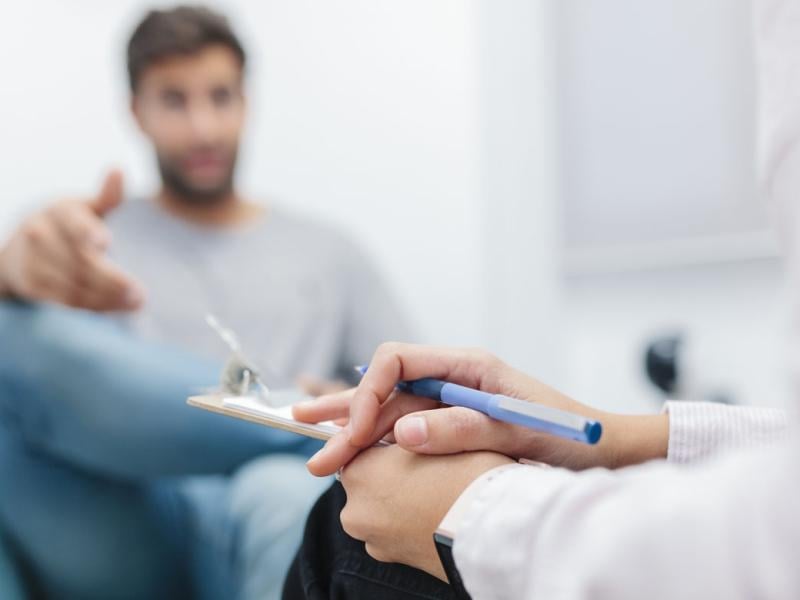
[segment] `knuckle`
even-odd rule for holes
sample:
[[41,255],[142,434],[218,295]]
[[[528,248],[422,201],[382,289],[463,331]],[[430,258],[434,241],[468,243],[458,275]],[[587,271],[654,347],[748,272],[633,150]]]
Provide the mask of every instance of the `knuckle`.
[[350,536],[356,539],[360,539],[359,534],[360,532],[355,520],[351,504],[348,502],[344,507],[340,513],[340,520],[343,530]]
[[61,199],[53,203],[51,207],[44,212],[51,214],[56,214],[73,211],[80,203],[74,199]]
[[92,279],[89,271],[90,270],[86,268],[86,264],[80,258],[79,260],[80,263],[79,268],[75,269],[72,274],[72,278],[74,282],[78,287],[83,288],[90,287]]
[[88,240],[91,236],[94,229],[90,224],[80,219],[72,218],[65,224],[68,229],[70,237],[75,241],[79,241]]
[[366,488],[368,482],[374,479],[377,470],[380,466],[380,451],[386,449],[374,447],[364,450],[359,453],[342,468],[340,472],[340,481],[347,492],[348,490],[355,493],[355,497],[359,498],[363,497],[363,493],[368,491]]
[[94,262],[94,258],[90,253],[86,252],[75,252],[74,255],[74,264],[79,267],[79,270],[84,272],[88,274],[89,270],[93,267]]
[[79,236],[82,240],[97,239],[102,239],[109,236],[109,231],[103,222],[97,217],[91,214],[86,213],[90,210],[86,207],[81,207],[81,211],[71,214],[71,224],[74,235]]
[[339,480],[342,485],[346,490],[350,486],[352,482],[350,469],[346,468],[341,468],[339,471]]
[[39,218],[34,218],[23,225],[21,232],[22,237],[30,246],[39,247],[44,244],[48,234],[48,228],[43,219]]
[[486,383],[495,385],[505,377],[508,371],[508,367],[502,360],[492,353],[484,349],[475,348],[468,351],[468,359],[472,364],[476,374],[481,384]]
[[376,356],[392,356],[397,355],[400,351],[403,345],[399,342],[393,341],[388,341],[380,344],[376,352]]
[[59,222],[68,222],[74,219],[79,218],[90,212],[89,207],[82,201],[74,199],[68,199],[59,201],[53,205],[52,209],[46,212],[51,218]]
[[76,200],[63,200],[58,202],[49,210],[45,214],[52,220],[64,226],[74,233],[81,232],[85,232],[87,228],[87,220],[86,218],[91,211],[83,202]]
[[470,351],[474,359],[480,363],[490,367],[496,366],[500,361],[493,353],[485,349],[481,348],[474,348]]

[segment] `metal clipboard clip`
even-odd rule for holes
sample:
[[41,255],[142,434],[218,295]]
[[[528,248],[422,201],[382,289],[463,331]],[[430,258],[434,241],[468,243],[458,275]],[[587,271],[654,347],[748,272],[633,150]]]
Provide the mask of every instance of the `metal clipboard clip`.
[[238,396],[254,396],[265,402],[267,405],[271,405],[268,388],[260,378],[259,371],[248,358],[244,355],[238,338],[233,331],[223,326],[215,316],[209,313],[206,317],[206,322],[220,337],[230,349],[232,353],[225,364],[221,376],[220,386],[223,393]]

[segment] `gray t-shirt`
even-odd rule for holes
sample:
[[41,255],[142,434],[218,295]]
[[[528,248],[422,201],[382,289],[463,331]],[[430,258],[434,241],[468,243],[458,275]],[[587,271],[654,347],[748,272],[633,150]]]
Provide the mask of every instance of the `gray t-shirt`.
[[121,205],[108,219],[113,237],[110,258],[145,285],[146,303],[140,311],[122,317],[137,333],[145,337],[171,343],[209,357],[224,359],[228,354],[227,348],[205,322],[205,315],[210,312],[239,335],[244,351],[262,370],[267,385],[279,387],[291,384],[298,375],[305,374],[323,378],[351,377],[353,365],[367,363],[378,343],[411,337],[403,314],[369,260],[346,238],[329,227],[271,209],[259,222],[234,229],[206,227],[179,220],[148,200],[131,200]]

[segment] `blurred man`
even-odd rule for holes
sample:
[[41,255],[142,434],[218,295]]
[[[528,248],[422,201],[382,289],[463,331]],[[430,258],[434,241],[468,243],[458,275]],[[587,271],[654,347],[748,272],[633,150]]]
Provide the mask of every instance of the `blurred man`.
[[152,199],[124,199],[121,174],[111,172],[94,198],[63,200],[28,218],[0,251],[0,316],[0,511],[1,523],[38,591],[48,597],[117,598],[277,596],[305,515],[321,486],[302,472],[303,458],[315,448],[309,441],[257,426],[216,418],[184,406],[187,394],[218,381],[226,349],[203,322],[209,312],[239,333],[243,345],[271,387],[291,386],[301,375],[311,376],[318,392],[368,358],[380,340],[406,336],[401,314],[372,268],[355,247],[334,231],[250,201],[236,192],[233,176],[246,113],[244,87],[245,51],[223,17],[200,7],[150,12],[131,35],[127,55],[133,117],[154,148],[162,184]]

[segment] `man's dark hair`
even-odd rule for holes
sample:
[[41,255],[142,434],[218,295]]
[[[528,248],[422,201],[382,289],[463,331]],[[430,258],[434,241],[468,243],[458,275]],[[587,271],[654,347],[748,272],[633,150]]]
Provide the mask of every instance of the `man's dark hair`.
[[193,54],[210,45],[219,44],[229,48],[237,57],[243,68],[246,58],[244,49],[231,27],[226,17],[203,6],[178,6],[167,10],[151,10],[133,32],[127,47],[127,62],[130,90],[135,93],[143,71],[148,67],[168,57]]

